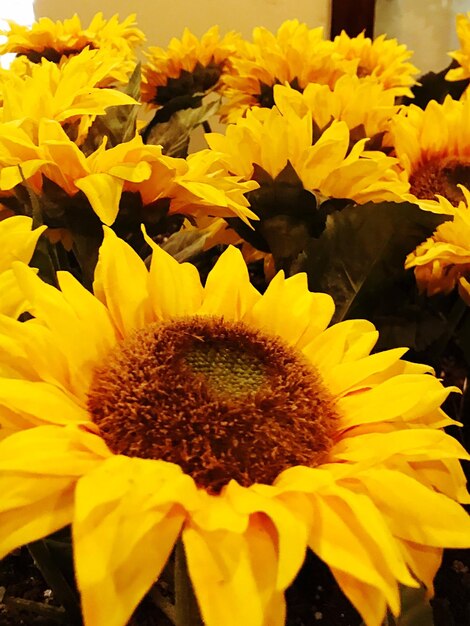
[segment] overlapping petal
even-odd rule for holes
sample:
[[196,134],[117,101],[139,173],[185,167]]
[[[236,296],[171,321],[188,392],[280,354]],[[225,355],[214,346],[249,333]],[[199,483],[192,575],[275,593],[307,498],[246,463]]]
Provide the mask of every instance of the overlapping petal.
[[316,142],[312,143],[313,131],[313,118],[307,106],[298,108],[298,93],[287,88],[275,90],[274,98],[280,95],[279,107],[268,109],[254,108],[234,124],[228,126],[225,135],[218,133],[207,134],[206,139],[211,149],[221,153],[226,169],[248,181],[255,178],[254,165],[259,166],[274,179],[290,163],[306,190],[319,193],[321,197],[348,198],[360,203],[385,200],[398,201],[408,198],[409,183],[400,179],[396,168],[397,160],[386,156],[381,152],[365,151],[365,140],[358,142],[350,152],[350,132],[345,121],[334,121],[324,131]]

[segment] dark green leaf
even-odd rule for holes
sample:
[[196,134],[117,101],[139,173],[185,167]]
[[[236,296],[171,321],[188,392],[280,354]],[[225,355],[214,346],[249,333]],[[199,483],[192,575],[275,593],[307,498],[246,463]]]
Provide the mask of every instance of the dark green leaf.
[[[307,272],[311,289],[328,293],[332,296],[336,304],[335,322],[348,318],[366,317],[376,323],[394,345],[405,343],[416,347],[417,341],[430,342],[429,337],[422,337],[429,331],[435,332],[437,320],[441,319],[438,308],[428,322],[429,329],[424,330],[422,315],[424,296],[418,296],[412,272],[403,269],[406,256],[420,243],[430,236],[437,226],[450,217],[423,211],[411,203],[370,203],[362,206],[352,206],[332,213],[328,216],[325,230],[318,239],[311,239],[297,268]],[[445,328],[445,320],[442,316],[442,323]]]
[[260,184],[259,188],[247,194],[251,209],[260,217],[259,221],[252,221],[252,229],[238,219],[228,219],[230,226],[244,239],[260,251],[273,253],[277,269],[288,267],[304,248],[309,237],[318,236],[323,230],[325,223],[325,214],[318,210],[317,198],[314,194],[306,190],[291,163],[287,162],[283,170],[274,178],[256,164],[254,168],[254,179]]
[[467,307],[467,310],[462,320],[462,322],[456,333],[457,339],[458,344],[461,349],[463,353],[468,366],[470,367],[470,307]]
[[217,111],[220,106],[220,101],[216,100],[205,104],[194,109],[190,108],[177,111],[167,122],[155,124],[147,134],[145,139],[146,143],[162,145],[165,155],[176,157],[185,157],[187,156],[190,137],[194,129],[212,117]]
[[[136,122],[139,105],[134,105],[124,105],[114,106],[107,109],[106,114],[97,116],[90,128],[86,139],[81,148],[85,154],[89,154],[96,150],[101,144],[104,136],[108,138],[107,148],[113,147],[125,142],[129,141],[136,135]],[[139,62],[136,66],[124,91],[128,95],[139,101],[140,97],[141,67]]]
[[[394,618],[390,613],[385,619],[382,626],[434,626],[433,613],[432,608],[426,595],[426,591],[422,588],[417,588],[401,587],[400,591],[401,599],[401,612],[398,618]],[[365,624],[360,625],[365,626]]]
[[310,233],[306,222],[298,219],[290,215],[278,215],[271,218],[261,221],[258,227],[260,233],[268,244],[270,250],[273,255],[277,271],[283,269],[288,271],[293,261],[306,246],[310,237]]
[[193,258],[204,251],[204,246],[209,234],[196,230],[180,230],[172,235],[160,245],[163,249],[174,257],[177,261],[181,263]]
[[412,88],[413,97],[404,99],[405,104],[414,104],[424,109],[431,100],[442,103],[447,96],[451,95],[453,99],[459,100],[463,93],[470,83],[469,79],[457,81],[449,81],[445,78],[448,71],[459,66],[458,62],[454,60],[446,68],[439,72],[429,72],[418,79],[418,83]]

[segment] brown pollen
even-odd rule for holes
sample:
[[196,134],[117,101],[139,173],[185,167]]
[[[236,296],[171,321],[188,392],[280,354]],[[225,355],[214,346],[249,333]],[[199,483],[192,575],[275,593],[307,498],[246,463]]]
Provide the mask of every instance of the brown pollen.
[[241,322],[231,322],[215,317],[193,317],[162,324],[152,324],[136,332],[109,354],[106,362],[97,369],[89,392],[88,407],[92,420],[100,429],[102,437],[114,453],[149,459],[160,459],[177,464],[201,486],[216,494],[233,478],[246,487],[257,482],[271,484],[280,472],[294,465],[316,466],[325,461],[336,429],[337,415],[334,402],[317,372],[301,353],[289,346],[281,339],[251,328]]
[[410,177],[411,192],[419,199],[423,199],[436,200],[435,195],[438,194],[448,199],[454,206],[464,199],[463,194],[457,185],[462,184],[468,187],[470,186],[470,158],[453,156],[440,159],[436,158],[423,162]]

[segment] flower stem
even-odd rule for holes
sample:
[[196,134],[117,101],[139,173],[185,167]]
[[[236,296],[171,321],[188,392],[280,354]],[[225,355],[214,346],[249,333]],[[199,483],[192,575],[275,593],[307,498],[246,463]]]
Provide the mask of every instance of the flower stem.
[[176,544],[175,553],[175,570],[174,574],[175,586],[176,608],[176,626],[203,626],[203,622],[201,618],[198,606],[190,578],[188,572],[183,543],[180,541]]
[[28,549],[36,565],[47,583],[53,591],[57,599],[66,611],[70,626],[81,626],[82,622],[80,604],[78,596],[72,589],[56,564],[44,540],[41,540],[28,544]]

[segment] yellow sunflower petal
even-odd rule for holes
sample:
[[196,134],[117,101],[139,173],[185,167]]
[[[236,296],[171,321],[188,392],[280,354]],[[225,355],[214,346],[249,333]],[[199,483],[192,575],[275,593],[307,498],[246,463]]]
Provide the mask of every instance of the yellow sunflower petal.
[[342,591],[359,612],[367,626],[381,626],[385,617],[387,604],[383,593],[374,586],[363,583],[350,574],[343,571],[332,568],[332,572]]
[[271,333],[282,337],[289,343],[300,347],[308,343],[316,336],[325,329],[330,321],[334,311],[334,303],[330,295],[309,292],[307,286],[307,279],[305,274],[298,274],[285,280],[283,272],[279,272],[270,283],[266,291],[250,312],[246,320]]
[[427,412],[439,407],[452,389],[442,387],[438,380],[431,376],[413,375],[403,375],[394,379],[390,379],[372,389],[340,398],[338,402],[338,411],[344,416],[343,423],[346,428],[366,423],[387,421],[399,418],[411,420],[419,413],[421,416]]
[[14,272],[11,270],[0,272],[0,293],[2,294],[0,302],[0,314],[8,316],[17,319],[21,313],[25,311],[27,307],[24,295],[18,285]]
[[195,489],[191,479],[183,475],[177,466],[145,460],[114,456],[79,481],[77,486],[73,534],[75,550],[75,564],[78,584],[81,595],[85,626],[122,626],[127,623],[136,606],[160,574],[175,544],[185,517],[184,509],[176,502]]
[[95,173],[79,179],[75,181],[75,186],[82,191],[87,197],[93,209],[103,223],[109,226],[113,224],[119,211],[119,204],[122,192],[124,181],[106,173]]
[[[80,391],[88,387],[97,346],[93,326],[83,325],[72,305],[78,302],[77,297],[79,293],[82,299],[88,300],[85,288],[75,283],[74,297],[69,303],[60,290],[44,283],[37,275],[35,271],[21,263],[15,261],[13,268],[19,285],[28,301],[28,311],[32,313],[39,322],[49,328],[55,335],[59,342],[59,349],[67,354],[68,368],[68,387],[80,396]],[[69,296],[73,280],[62,279],[68,286],[67,292]]]
[[183,540],[186,553],[189,572],[204,622],[208,626],[238,626],[242,624],[249,626],[269,626],[265,620],[267,611],[275,596],[276,566],[277,557],[275,545],[264,520],[254,515],[246,532],[242,535],[223,531],[206,532],[198,528],[188,527],[183,531]]
[[371,433],[343,439],[335,448],[333,454],[335,459],[358,463],[363,462],[375,463],[382,462],[395,455],[399,455],[408,461],[432,461],[436,459],[452,458],[456,459],[460,458],[470,460],[470,456],[462,446],[452,437],[442,431],[431,429],[411,429],[385,433]]
[[[88,413],[62,391],[49,383],[24,381],[12,379],[0,378],[0,401],[5,407],[29,420],[31,425],[40,425],[46,423],[50,423],[66,425],[73,423],[84,423],[89,421]],[[0,425],[3,420],[0,416]]]
[[149,277],[149,291],[154,313],[158,319],[167,319],[195,314],[201,305],[203,294],[203,289],[197,269],[189,263],[179,263],[150,239],[144,232],[145,239],[152,249],[152,258]]
[[411,460],[406,473],[416,479],[420,482],[458,502],[465,504],[470,504],[470,494],[467,489],[467,479],[460,463],[456,458],[447,458],[438,460],[421,460],[417,462]]
[[430,595],[433,595],[434,591],[433,582],[442,560],[443,549],[419,545],[412,542],[404,541],[400,541],[399,546],[405,560],[417,579],[425,585]]
[[[97,359],[102,358],[105,354],[116,342],[115,330],[108,312],[101,302],[96,298],[77,281],[69,272],[59,271],[57,274],[58,283],[64,298],[71,306],[80,322],[86,327],[89,333],[93,333],[93,346],[95,351],[91,359],[96,362]],[[83,349],[83,344],[81,341],[81,349]]]
[[0,502],[0,523],[3,531],[0,537],[0,558],[19,546],[46,536],[71,522],[73,515],[74,491],[77,479],[91,469],[108,454],[106,448],[97,437],[78,430],[45,426],[17,433],[0,442],[0,487],[2,495]]
[[320,334],[303,348],[304,354],[314,362],[321,371],[329,371],[333,366],[343,362],[347,362],[368,356],[378,337],[378,333],[373,324],[366,320],[347,320],[329,327],[325,332]]
[[219,315],[235,320],[241,320],[259,299],[260,295],[250,282],[247,267],[239,250],[230,246],[220,257],[208,276],[205,287],[203,304],[199,312],[200,314]]
[[365,384],[368,378],[372,375],[388,369],[396,363],[407,352],[407,348],[396,348],[359,359],[353,362],[340,363],[332,367],[330,371],[326,375],[329,387],[334,394],[339,396],[349,389]]
[[[0,315],[0,348],[5,356],[0,363],[0,375],[26,381],[48,383],[66,393],[72,393],[70,371],[76,370],[75,363],[70,364],[59,342],[53,340],[53,334],[50,329],[39,323],[34,319],[22,323],[9,317]],[[75,389],[82,398],[83,390]]]
[[100,250],[93,287],[95,295],[108,309],[114,323],[122,336],[126,336],[133,328],[140,328],[152,318],[148,290],[148,272],[144,263],[131,247],[120,239],[110,229],[104,228],[104,240]]
[[[12,216],[0,222],[0,247],[2,251],[0,259],[0,273],[9,269],[13,261],[21,261],[28,264],[33,254],[38,240],[41,234],[46,230],[47,226],[40,226],[32,231],[32,219],[25,216]],[[2,298],[5,292],[2,289]]]
[[[311,531],[309,542],[311,549],[333,569],[348,572],[354,572],[354,577],[364,583],[375,587],[383,594],[395,614],[399,611],[399,595],[396,579],[393,575],[388,562],[383,558],[381,550],[382,544],[375,540],[374,533],[369,531],[367,515],[370,511],[369,507],[363,510],[363,519],[357,518],[347,502],[336,496],[320,496],[315,498],[314,508],[315,512],[315,522]],[[385,546],[392,548],[392,543],[389,536]],[[383,536],[383,524],[377,526]],[[371,521],[373,525],[377,519],[377,515]],[[363,498],[362,504],[366,503],[368,498]]]
[[438,547],[461,547],[468,546],[470,539],[470,518],[464,510],[452,500],[446,496],[432,491],[415,480],[399,472],[387,469],[374,468],[358,475],[358,477],[386,518],[389,526],[393,533],[400,538],[423,545]]
[[277,574],[277,588],[281,590],[286,588],[291,583],[298,572],[305,558],[307,539],[307,530],[303,523],[292,515],[288,508],[268,497],[262,497],[261,493],[256,493],[256,487],[251,490],[240,487],[237,483],[233,482],[227,486],[226,494],[232,503],[235,509],[247,514],[264,513],[271,521],[278,536],[278,564],[276,568]]

